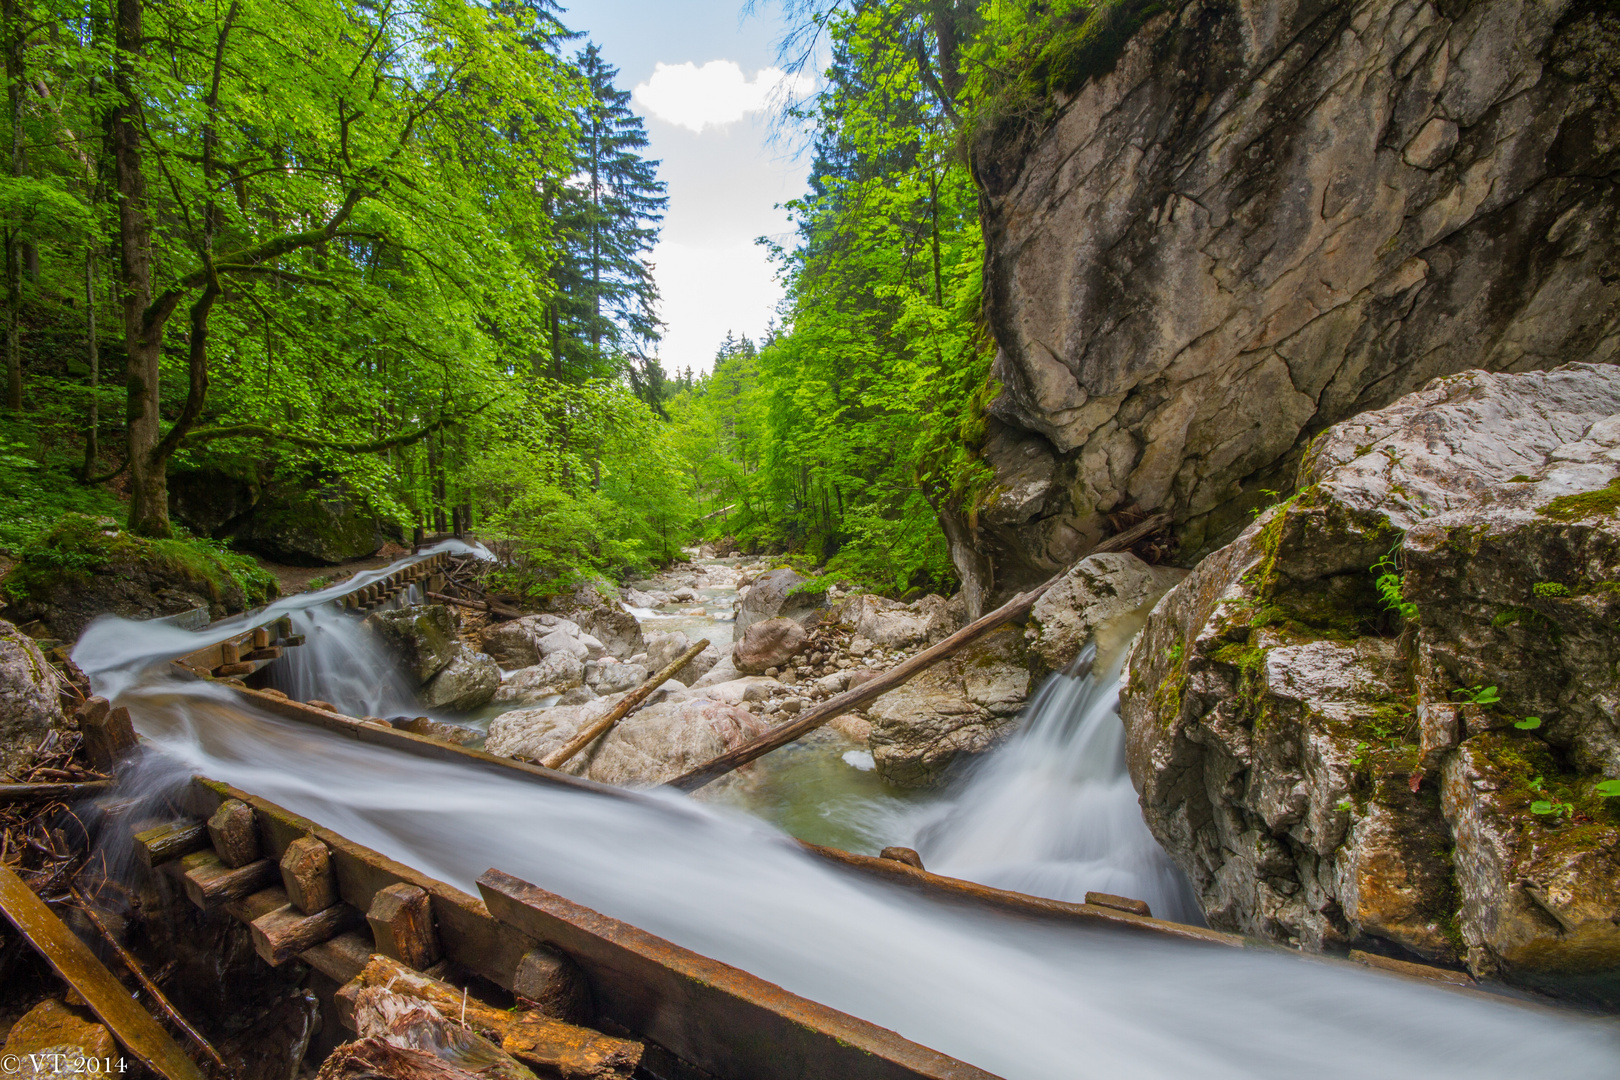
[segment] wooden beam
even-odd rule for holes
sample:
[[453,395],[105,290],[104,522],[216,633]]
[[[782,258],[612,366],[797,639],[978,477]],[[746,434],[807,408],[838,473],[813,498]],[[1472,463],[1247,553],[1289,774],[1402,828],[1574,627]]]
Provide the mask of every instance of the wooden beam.
[[[933,646],[855,688],[838,695],[794,721],[782,725],[667,782],[666,786],[689,792],[696,790],[716,779],[776,749],[791,744],[840,715],[862,707],[910,680],[917,674],[1029,612],[1037,600],[1065,577],[1071,567],[1034,589],[1021,594]],[[1170,523],[1168,515],[1157,515],[1105,541],[1088,555],[1123,549]]]
[[338,902],[336,879],[332,869],[330,851],[324,843],[311,835],[291,842],[283,853],[279,865],[284,887],[292,904],[306,915],[314,914],[327,908]]
[[133,1057],[166,1080],[205,1080],[203,1073],[148,1012],[134,1001],[127,990],[72,931],[56,917],[14,872],[0,863],[0,908],[14,927],[81,998],[118,1041]]
[[269,886],[279,883],[279,867],[270,859],[261,859],[239,868],[229,868],[212,850],[193,853],[181,859],[179,865],[187,895],[195,905],[204,910],[214,909],[229,901],[241,899]]
[[136,833],[132,837],[140,861],[148,868],[155,868],[171,860],[210,847],[211,839],[205,822],[191,819],[154,826]]
[[208,820],[207,827],[213,848],[225,865],[232,868],[240,868],[258,860],[261,854],[254,812],[248,805],[238,800],[231,800],[221,805]]
[[358,910],[345,904],[335,904],[313,915],[306,915],[287,903],[252,920],[250,924],[253,944],[258,955],[274,968],[301,953],[363,924],[364,919]]
[[378,891],[366,916],[376,943],[376,951],[413,969],[424,970],[439,960],[440,951],[432,918],[430,899],[424,889],[404,882],[399,882]]

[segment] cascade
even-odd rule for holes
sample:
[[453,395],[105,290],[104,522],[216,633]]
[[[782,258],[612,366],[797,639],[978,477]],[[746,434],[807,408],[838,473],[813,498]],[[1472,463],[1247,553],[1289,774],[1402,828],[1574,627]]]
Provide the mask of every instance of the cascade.
[[[1620,1052],[1620,1036],[1610,1021],[1436,988],[1342,965],[1321,964],[1267,949],[1225,949],[1087,927],[1039,923],[935,901],[848,873],[805,854],[779,831],[733,810],[658,791],[628,799],[554,788],[369,745],[262,713],[222,686],[173,678],[159,662],[228,632],[218,627],[197,634],[109,619],[90,628],[73,655],[97,688],[129,707],[139,730],[159,752],[145,756],[132,783],[153,792],[201,773],[262,796],[470,893],[480,872],[496,866],[573,900],[1009,1078],[1063,1078],[1114,1073],[1136,1077],[1462,1077],[1540,1075],[1554,1059],[1568,1075],[1602,1075]],[[1117,752],[1105,774],[1088,775],[1076,755],[1053,764],[1050,796],[993,811],[995,830],[981,834],[948,818],[932,840],[944,860],[968,862],[996,835],[1011,839],[1019,813],[1065,813],[1092,800],[1118,811]],[[1042,745],[1102,739],[1113,676],[1090,680],[1060,675],[1048,691],[1081,704],[1025,732],[1031,762]],[[1085,846],[1050,837],[1019,846],[1006,861],[1027,866],[1085,854]],[[970,784],[954,808],[991,807],[1018,783],[990,769]],[[341,653],[313,660],[312,675],[350,665],[356,688],[386,680],[372,657]],[[300,612],[322,601],[316,594],[281,602],[282,612]],[[1146,873],[1111,855],[1100,862],[1120,872]],[[329,638],[314,634],[305,650],[326,651]]]

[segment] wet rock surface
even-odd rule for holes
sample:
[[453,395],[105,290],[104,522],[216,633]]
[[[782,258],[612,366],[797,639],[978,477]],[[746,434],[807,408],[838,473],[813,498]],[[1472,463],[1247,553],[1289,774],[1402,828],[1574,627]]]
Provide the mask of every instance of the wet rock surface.
[[0,773],[10,773],[28,764],[34,751],[52,728],[60,724],[59,677],[35,643],[10,623],[0,620]]
[[409,676],[419,685],[426,683],[447,666],[457,656],[456,623],[448,608],[443,605],[425,605],[378,611],[366,617],[362,624],[379,638]]
[[1415,957],[1610,1003],[1620,1001],[1616,882],[1620,877],[1620,803],[1598,786],[1620,778],[1615,709],[1620,648],[1613,631],[1620,612],[1620,368],[1572,364],[1551,372],[1501,375],[1478,372],[1441,379],[1390,407],[1335,426],[1312,446],[1298,495],[1260,517],[1237,541],[1211,555],[1159,603],[1131,655],[1122,706],[1131,769],[1150,828],[1194,883],[1211,924],[1315,949],[1359,948]]

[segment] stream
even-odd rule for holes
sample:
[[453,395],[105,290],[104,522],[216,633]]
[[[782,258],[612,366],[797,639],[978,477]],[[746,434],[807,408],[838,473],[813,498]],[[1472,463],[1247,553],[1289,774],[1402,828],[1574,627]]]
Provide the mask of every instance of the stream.
[[[1022,732],[948,797],[898,798],[879,792],[834,742],[778,758],[743,806],[705,803],[658,790],[633,800],[537,785],[380,748],[258,712],[224,687],[175,679],[160,662],[231,634],[228,623],[198,633],[107,618],[90,627],[73,654],[99,691],[129,707],[138,728],[161,752],[145,756],[131,784],[156,794],[199,772],[244,788],[471,893],[478,875],[492,866],[1008,1078],[1139,1077],[1585,1077],[1611,1074],[1620,1046],[1620,1028],[1610,1019],[1444,988],[1268,949],[1225,949],[1089,927],[1037,922],[930,899],[852,875],[803,853],[782,834],[799,823],[898,843],[909,827],[928,859],[1064,889],[1092,870],[1174,895],[1174,880],[1163,882],[1125,821],[1107,730],[1122,644],[1099,642],[1093,673],[1044,687],[1045,723],[1034,706]],[[344,618],[318,593],[282,600],[270,610],[303,619]],[[359,684],[381,685],[388,676],[360,654],[340,658]],[[1056,820],[1032,820],[1031,806],[1068,806]],[[821,793],[789,793],[797,778],[819,777]],[[346,635],[336,630],[303,648],[325,651]],[[1064,816],[1089,809],[1099,822],[1079,825]]]

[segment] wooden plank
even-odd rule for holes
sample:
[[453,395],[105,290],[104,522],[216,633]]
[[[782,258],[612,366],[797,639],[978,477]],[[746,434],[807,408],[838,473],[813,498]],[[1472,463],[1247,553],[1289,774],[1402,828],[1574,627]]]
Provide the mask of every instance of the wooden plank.
[[210,847],[211,839],[205,822],[189,819],[155,826],[135,833],[133,839],[139,859],[147,868],[155,868],[171,860]]
[[203,1073],[144,1008],[136,1003],[125,988],[76,935],[63,924],[14,872],[0,863],[0,907],[14,927],[85,1002],[118,1041],[136,1060],[167,1080],[204,1080]]
[[279,868],[273,860],[261,859],[240,868],[232,868],[225,865],[212,850],[197,852],[182,858],[179,863],[186,893],[195,905],[204,910],[214,909],[229,901],[240,899],[280,881]]
[[489,870],[478,881],[489,910],[498,919],[569,954],[589,975],[600,1012],[724,1080],[801,1080],[805,1077],[835,1077],[839,1080],[989,1080],[993,1075],[860,1019],[803,998],[741,970],[687,950],[640,929],[605,916],[497,870]]

